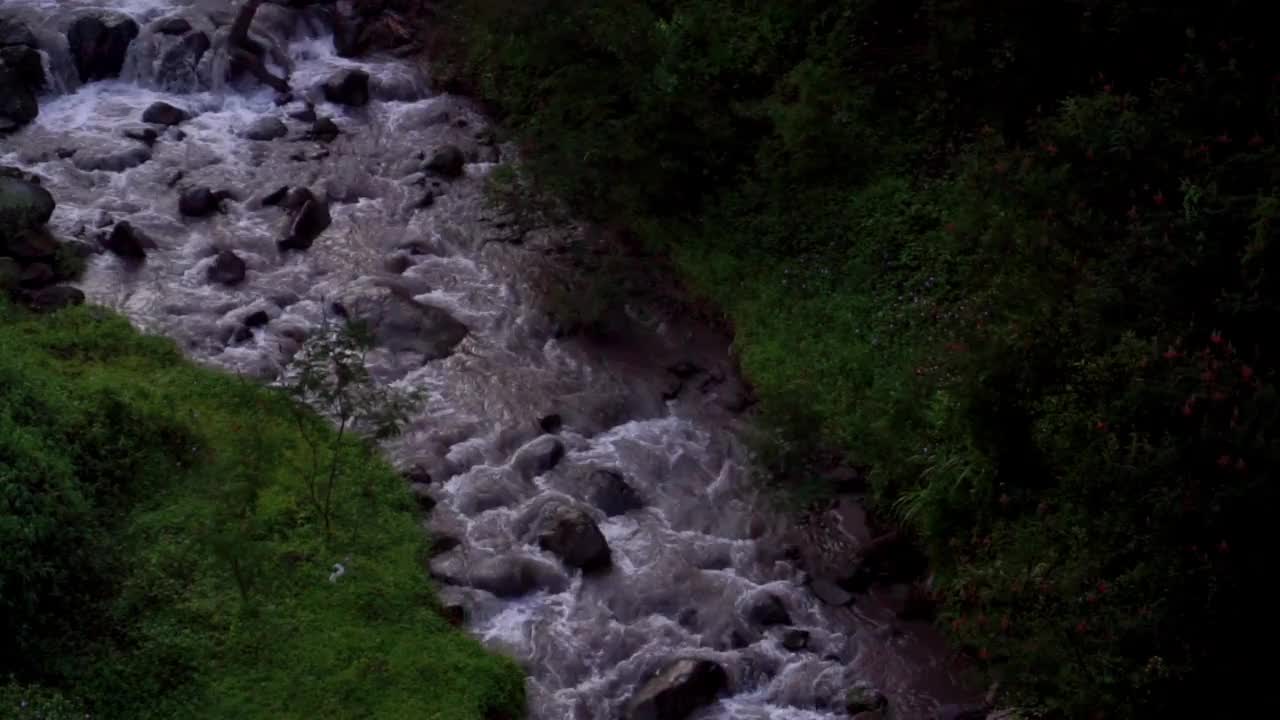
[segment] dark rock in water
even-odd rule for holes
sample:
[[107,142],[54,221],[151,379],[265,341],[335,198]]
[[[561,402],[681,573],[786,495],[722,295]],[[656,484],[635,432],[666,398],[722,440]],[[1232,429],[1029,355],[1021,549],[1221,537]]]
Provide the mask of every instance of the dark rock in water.
[[245,261],[231,250],[222,250],[218,254],[214,262],[209,268],[206,276],[209,282],[230,286],[238,284],[245,279],[247,270]]
[[538,426],[544,433],[551,434],[559,433],[563,426],[563,420],[559,414],[549,414],[538,419]]
[[853,602],[854,597],[833,581],[825,578],[815,578],[810,586],[811,591],[824,603],[835,606],[845,606]]
[[317,121],[317,115],[315,111],[314,106],[309,103],[302,108],[289,111],[287,114],[291,119],[303,122],[313,123]]
[[434,557],[446,553],[459,546],[462,542],[457,538],[452,536],[436,534],[432,536],[428,550],[428,557]]
[[85,295],[80,289],[63,285],[56,285],[33,292],[28,296],[27,303],[32,309],[38,312],[52,312],[69,306],[82,305],[85,301]]
[[526,445],[517,452],[511,462],[512,467],[525,479],[529,480],[546,473],[555,467],[565,455],[565,448],[562,442],[553,436],[542,436]]
[[39,288],[48,286],[54,284],[58,279],[54,271],[48,264],[42,263],[35,263],[29,265],[22,270],[19,277],[19,283],[22,287],[29,288]]
[[253,338],[253,333],[251,329],[242,325],[237,327],[232,335],[231,340],[232,344],[242,344],[249,341]]
[[126,127],[122,132],[122,135],[127,138],[139,141],[149,146],[153,145],[157,140],[159,136],[158,132],[154,127],[146,126]]
[[106,11],[99,11],[81,17],[73,22],[67,32],[69,48],[81,81],[86,82],[117,77],[122,69],[129,45],[140,32],[136,22],[125,14]]
[[606,540],[593,519],[586,512],[565,503],[546,503],[534,526],[539,546],[556,555],[568,566],[591,572],[606,569],[611,565],[611,550]]
[[524,557],[496,557],[478,563],[470,572],[470,584],[474,587],[490,592],[499,597],[506,598],[519,597],[540,590],[561,593],[568,585],[568,579],[558,568],[546,562]]
[[170,126],[175,126],[189,119],[189,113],[177,107],[162,101],[158,101],[149,106],[142,114],[142,122]]
[[0,132],[13,132],[30,122],[38,115],[38,104],[35,91],[22,80],[16,70],[12,69],[6,64],[0,62]]
[[288,130],[284,123],[277,118],[268,116],[257,119],[250,126],[244,130],[243,135],[246,139],[257,141],[270,141],[283,137],[288,134]]
[[408,352],[420,355],[428,362],[449,356],[468,333],[468,328],[443,309],[417,302],[409,294],[396,291],[380,297],[364,297],[352,302],[349,308],[352,318],[357,318],[369,324],[376,334],[380,344],[393,352]]
[[846,710],[849,715],[853,716],[863,712],[876,712],[886,709],[889,700],[881,693],[873,689],[862,687],[856,687],[849,690],[846,695]]
[[313,124],[309,135],[314,139],[324,142],[329,142],[336,138],[341,132],[340,129],[332,119],[326,117],[317,119]]
[[935,720],[984,720],[988,717],[989,709],[980,705],[953,705],[942,706],[935,715]]
[[19,231],[41,227],[49,220],[56,206],[53,196],[44,188],[37,183],[21,177],[0,174],[0,254],[7,254],[4,241],[6,235]]
[[289,186],[282,186],[264,196],[261,201],[261,205],[265,207],[282,205],[288,196],[290,190]]
[[355,107],[363,107],[369,103],[369,74],[362,70],[347,69],[339,72],[330,77],[322,86],[323,94],[326,100],[332,103]]
[[257,328],[269,324],[270,320],[270,316],[265,310],[259,310],[250,314],[243,319],[242,323],[245,327],[252,328]]
[[712,661],[690,658],[676,661],[661,673],[647,682],[636,694],[628,705],[626,713],[627,720],[683,720],[697,710],[712,703],[728,686],[728,677],[722,666]]
[[423,194],[414,204],[413,207],[419,209],[423,209],[428,208],[434,205],[436,200],[436,194],[430,190],[426,190]]
[[192,27],[189,21],[181,17],[170,17],[161,19],[156,21],[151,25],[154,32],[162,34],[175,35],[183,35],[192,30]]
[[17,46],[38,47],[38,40],[27,25],[12,17],[0,17],[0,47]]
[[430,492],[430,486],[423,483],[413,483],[410,487],[410,491],[417,502],[420,509],[426,512],[431,511],[437,504],[437,502]]
[[160,59],[156,74],[157,81],[161,88],[171,92],[186,92],[198,88],[200,84],[198,67],[204,55],[211,47],[211,41],[204,32],[194,32],[182,38],[164,51]]
[[785,605],[781,599],[773,593],[764,592],[758,594],[747,601],[745,613],[746,620],[754,625],[765,627],[791,624],[791,618]]
[[441,615],[449,624],[455,627],[460,627],[464,625],[466,621],[466,612],[464,606],[455,604],[450,605],[446,605],[441,608]]
[[149,161],[152,157],[152,149],[143,145],[136,145],[120,150],[96,151],[84,150],[77,152],[72,161],[74,166],[83,171],[121,172],[141,165]]
[[214,191],[206,187],[194,187],[183,191],[180,195],[178,205],[179,213],[185,217],[204,218],[221,211],[223,202],[231,196],[227,191]]
[[43,91],[47,85],[42,57],[35,47],[23,45],[16,45],[5,47],[0,47],[0,64],[7,66],[16,75],[18,82],[35,92]]
[[390,256],[385,260],[384,265],[385,270],[390,273],[396,275],[403,274],[408,268],[412,266],[412,260],[406,255],[398,253]]
[[462,150],[453,145],[447,145],[435,151],[425,165],[426,170],[447,178],[457,178],[463,174],[466,160]]
[[339,15],[335,17],[333,31],[333,41],[335,51],[339,57],[348,58],[356,57],[360,52],[360,44],[359,40],[361,28],[357,19]]
[[430,485],[433,481],[433,477],[429,471],[421,465],[415,465],[402,473],[403,478],[412,485]]
[[50,258],[54,256],[60,243],[42,227],[6,231],[4,226],[0,224],[0,255],[5,255],[23,261],[29,261]]
[[332,221],[327,202],[315,197],[313,193],[303,187],[291,191],[286,197],[286,204],[292,211],[284,236],[277,244],[280,250],[308,250],[318,237],[331,225]]
[[807,648],[810,637],[810,632],[798,629],[789,629],[783,635],[781,641],[782,646],[789,651],[794,652],[799,652]]
[[144,233],[131,225],[128,221],[122,221],[113,226],[111,233],[103,240],[103,248],[121,257],[128,259],[140,260],[146,257],[147,250],[157,248],[156,243]]
[[587,481],[590,488],[586,496],[590,502],[610,517],[620,515],[644,507],[644,502],[634,488],[618,472],[609,470],[596,470],[591,473]]

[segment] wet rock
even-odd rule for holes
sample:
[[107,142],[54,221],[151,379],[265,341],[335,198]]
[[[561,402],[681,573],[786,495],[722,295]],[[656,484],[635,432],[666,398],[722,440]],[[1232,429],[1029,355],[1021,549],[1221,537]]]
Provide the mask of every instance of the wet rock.
[[819,600],[829,605],[838,606],[846,606],[853,602],[854,597],[835,582],[826,578],[815,578],[809,588]]
[[313,105],[309,103],[300,108],[296,108],[287,112],[287,116],[292,119],[301,122],[312,123],[316,122],[318,118]]
[[413,204],[414,209],[423,209],[431,207],[435,204],[436,198],[436,193],[427,189]]
[[13,17],[0,17],[0,47],[19,46],[38,47],[38,40],[26,24]]
[[206,275],[208,282],[229,286],[238,284],[244,281],[247,270],[246,263],[234,252],[230,250],[220,250],[213,263],[208,269]]
[[363,107],[369,103],[369,74],[362,70],[349,69],[338,72],[325,81],[322,87],[322,91],[326,100],[332,103],[355,107]]
[[133,19],[121,13],[106,11],[98,11],[79,18],[72,23],[67,32],[68,44],[74,63],[82,83],[117,77],[123,66],[129,45],[139,34],[139,27]]
[[143,122],[167,126],[175,126],[189,119],[191,115],[186,111],[166,102],[158,101],[149,106],[143,113],[141,118]]
[[568,580],[562,571],[549,563],[539,560],[523,557],[508,558],[504,557],[496,557],[478,563],[470,572],[470,585],[489,592],[499,597],[508,598],[519,597],[540,590],[556,593],[561,592],[568,586]]
[[548,435],[544,435],[526,445],[517,452],[510,463],[512,467],[524,480],[530,480],[547,472],[555,467],[565,455],[565,447],[559,439]]
[[747,601],[744,615],[747,621],[756,626],[767,627],[779,625],[790,625],[792,621],[788,611],[782,600],[777,595],[767,592],[758,593]]
[[200,87],[199,65],[206,52],[211,49],[211,41],[204,32],[194,32],[184,37],[169,47],[161,54],[156,71],[156,79],[161,88],[170,92],[190,92]]
[[50,192],[37,183],[19,176],[0,175],[0,251],[7,249],[3,243],[5,234],[41,227],[49,220],[56,206],[55,200]]
[[270,321],[270,315],[264,310],[258,310],[246,316],[242,321],[242,325],[249,328],[256,328],[266,326]]
[[849,690],[846,695],[845,704],[847,713],[852,716],[856,716],[860,713],[869,712],[877,712],[885,710],[888,704],[888,699],[881,693],[873,689],[864,687],[856,687]]
[[223,191],[214,191],[206,187],[193,187],[185,190],[180,194],[178,206],[179,212],[182,216],[194,218],[204,218],[221,211],[223,202],[230,198],[230,193]]
[[441,616],[451,625],[455,627],[460,627],[464,625],[466,621],[466,612],[464,606],[457,604],[446,605],[441,607]]
[[34,263],[23,268],[19,276],[19,285],[25,288],[38,288],[45,287],[54,283],[58,280],[54,271],[47,263]]
[[77,153],[72,160],[74,166],[83,171],[121,172],[141,165],[152,159],[152,149],[143,145],[136,145],[124,149],[102,150],[97,151],[86,149]]
[[159,134],[155,128],[148,126],[135,126],[126,128],[121,132],[124,137],[141,142],[149,146],[153,145],[157,141]]
[[410,491],[417,503],[420,509],[426,512],[431,511],[438,503],[431,494],[431,486],[423,483],[413,483],[410,487]]
[[551,414],[541,417],[538,421],[538,426],[544,433],[551,434],[559,433],[563,426],[563,422],[562,417],[558,414]]
[[425,166],[426,170],[446,178],[454,179],[461,176],[464,172],[466,161],[464,153],[455,145],[446,145],[433,153]]
[[156,243],[142,231],[134,227],[127,221],[121,221],[115,225],[110,233],[103,241],[103,247],[114,254],[127,259],[140,260],[145,258],[148,250],[156,248]]
[[593,505],[610,517],[621,515],[645,506],[642,498],[620,473],[610,470],[594,470],[586,480],[589,487],[587,498]]
[[252,123],[243,131],[242,136],[252,141],[270,141],[283,137],[288,134],[288,129],[282,121],[274,117],[267,116],[259,118]]
[[8,67],[16,76],[18,82],[22,85],[37,93],[45,89],[47,85],[42,57],[35,46],[15,45],[0,48],[0,63]]
[[290,186],[282,186],[272,191],[262,197],[259,204],[264,207],[279,206],[283,205],[288,197],[290,190]]
[[182,35],[192,30],[192,27],[189,21],[181,17],[170,17],[161,19],[154,22],[151,27],[153,31],[160,34],[175,35]]
[[236,327],[231,337],[231,344],[242,344],[247,342],[253,338],[253,331],[249,328],[244,326]]
[[953,704],[941,706],[934,717],[934,720],[985,720],[988,716],[988,708],[981,705],[960,705]]
[[403,274],[408,268],[412,266],[412,260],[406,255],[398,253],[390,256],[384,261],[384,269],[388,272],[395,275]]
[[27,303],[32,309],[38,312],[52,312],[67,307],[84,304],[86,295],[80,290],[70,286],[56,285],[35,291],[28,296]]
[[590,572],[607,569],[611,564],[611,551],[606,540],[593,519],[584,511],[564,503],[547,503],[534,527],[540,548],[559,556],[567,566]]
[[627,706],[626,715],[627,720],[683,720],[700,708],[712,703],[728,685],[728,677],[722,666],[712,661],[692,658],[678,660],[661,673],[647,682],[637,693]]
[[7,64],[0,62],[0,132],[13,132],[35,119],[39,112],[35,90],[22,81],[17,71],[10,68]]
[[35,260],[52,257],[57,251],[59,244],[45,228],[41,227],[5,231],[4,225],[0,225],[0,255],[6,255],[22,261]]
[[316,120],[313,124],[309,133],[309,137],[321,142],[331,142],[342,132],[336,124],[331,118],[323,117]]
[[783,633],[781,641],[782,646],[789,651],[794,652],[800,652],[807,648],[810,638],[810,632],[798,629],[790,629]]
[[332,221],[327,201],[317,198],[308,189],[300,188],[290,192],[286,200],[290,208],[298,208],[292,212],[283,238],[277,243],[280,250],[308,250],[318,237],[331,225]]
[[434,557],[449,552],[460,545],[461,541],[456,537],[445,535],[436,535],[431,538],[428,550],[428,557]]
[[358,298],[348,305],[352,317],[366,322],[374,331],[381,345],[394,352],[413,353],[422,356],[425,362],[448,357],[469,332],[467,327],[443,309],[417,302],[408,291],[394,289],[381,296],[369,296]]

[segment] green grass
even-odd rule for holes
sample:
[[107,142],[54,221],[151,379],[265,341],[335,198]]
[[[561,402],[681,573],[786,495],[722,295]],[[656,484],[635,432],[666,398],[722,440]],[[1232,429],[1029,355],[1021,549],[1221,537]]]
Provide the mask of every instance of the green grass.
[[[523,677],[513,661],[490,654],[442,618],[424,570],[424,540],[403,481],[369,449],[355,442],[345,446],[333,536],[326,539],[307,498],[305,478],[313,460],[296,423],[322,424],[314,415],[299,416],[285,396],[240,379],[194,366],[169,341],[137,334],[123,319],[98,308],[82,308],[38,318],[0,307],[0,539],[8,550],[0,563],[0,596],[6,617],[0,629],[17,640],[0,653],[0,675],[13,678],[0,692],[0,714],[10,718],[8,705],[31,699],[27,712],[50,706],[50,693],[101,718],[343,718],[470,720],[522,715]],[[336,561],[348,570],[335,584],[327,579]],[[330,434],[319,461],[333,451]]]

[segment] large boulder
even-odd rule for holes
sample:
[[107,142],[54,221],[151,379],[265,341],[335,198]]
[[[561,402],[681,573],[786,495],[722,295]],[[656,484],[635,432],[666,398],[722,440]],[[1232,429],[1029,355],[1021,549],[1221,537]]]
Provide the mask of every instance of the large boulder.
[[590,572],[607,569],[612,564],[611,549],[595,521],[584,511],[566,503],[552,502],[544,505],[534,525],[534,533],[541,548],[558,556],[567,566]]
[[255,141],[269,141],[284,137],[288,134],[288,128],[279,118],[269,116],[265,116],[253,121],[241,134],[247,139]]
[[778,596],[770,592],[760,592],[748,598],[745,604],[744,613],[746,620],[756,626],[767,627],[781,625],[790,625],[792,621],[786,606]]
[[38,40],[26,24],[13,17],[6,17],[0,16],[0,47],[21,46],[38,47]]
[[178,205],[179,213],[185,217],[200,218],[208,217],[221,210],[222,203],[231,197],[230,193],[226,191],[214,191],[206,187],[192,187],[181,192]]
[[609,517],[620,515],[644,507],[644,503],[638,492],[625,480],[621,473],[611,470],[595,470],[587,478],[587,490],[586,495],[589,502],[602,511]]
[[697,710],[713,702],[728,685],[728,677],[724,669],[717,663],[707,660],[689,658],[676,661],[665,670],[647,682],[636,694],[628,705],[626,715],[627,720],[683,720]]
[[52,312],[66,307],[84,304],[86,295],[80,290],[73,287],[62,285],[56,285],[35,291],[28,296],[27,303],[30,307],[38,312]]
[[854,687],[847,692],[845,705],[847,713],[852,716],[865,712],[876,712],[885,710],[888,705],[888,700],[881,692],[865,687]]
[[545,435],[534,440],[520,449],[513,458],[511,464],[518,474],[526,480],[532,479],[549,471],[555,467],[565,455],[565,448],[562,442],[553,436]]
[[121,221],[114,226],[102,243],[105,249],[123,258],[134,260],[140,260],[145,258],[148,250],[156,248],[156,243],[142,231],[134,227],[127,221]]
[[199,65],[203,57],[211,48],[211,41],[204,32],[195,32],[184,36],[161,53],[156,70],[156,80],[161,89],[171,92],[188,92],[200,87]]
[[98,11],[82,16],[73,22],[67,32],[68,42],[73,61],[82,82],[118,77],[123,66],[129,45],[139,35],[139,27],[133,19],[121,13],[106,11]]
[[560,570],[549,563],[526,557],[495,557],[481,562],[471,569],[469,585],[489,592],[499,597],[508,598],[519,597],[536,591],[543,590],[555,593],[562,592],[568,585],[568,580]]
[[186,111],[163,101],[157,101],[144,110],[142,117],[143,122],[167,126],[173,126],[178,125],[190,118],[190,114]]
[[6,63],[0,61],[0,133],[13,132],[32,121],[38,114],[38,105],[34,89],[23,82],[18,72],[8,67]]
[[50,218],[55,208],[55,201],[51,194],[37,183],[18,177],[0,175],[0,233],[8,234],[43,226]]
[[208,269],[206,275],[209,282],[228,286],[236,285],[244,281],[247,273],[247,267],[245,261],[234,252],[230,250],[220,250],[213,263]]
[[184,35],[192,30],[192,25],[188,20],[182,17],[174,16],[155,21],[151,26],[153,31],[160,34],[173,35]]
[[15,73],[19,82],[31,90],[37,92],[45,89],[47,83],[42,58],[38,50],[34,46],[20,45],[0,47],[0,64],[5,66]]
[[95,150],[91,149],[84,149],[76,153],[72,160],[74,166],[83,171],[121,172],[141,165],[151,159],[153,154],[151,149],[145,145],[131,145],[122,149],[115,148]]
[[380,345],[394,352],[405,352],[421,355],[426,362],[448,357],[469,332],[467,327],[443,309],[415,301],[408,291],[393,287],[380,294],[360,297],[348,304],[350,318],[365,322],[375,333]]
[[291,191],[286,202],[291,212],[283,237],[277,244],[280,250],[308,250],[315,241],[332,223],[332,219],[327,201],[316,197],[310,190],[301,188]]
[[425,166],[425,170],[450,179],[460,177],[464,172],[466,161],[463,151],[455,145],[446,145],[434,151]]
[[355,107],[362,107],[368,104],[369,98],[369,74],[363,70],[347,69],[339,72],[330,77],[322,86],[322,91],[326,100],[332,103]]

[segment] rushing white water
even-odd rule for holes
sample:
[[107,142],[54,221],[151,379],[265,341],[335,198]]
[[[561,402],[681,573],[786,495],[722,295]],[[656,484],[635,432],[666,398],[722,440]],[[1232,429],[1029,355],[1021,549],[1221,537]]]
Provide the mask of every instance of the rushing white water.
[[[426,524],[462,543],[432,561],[446,600],[467,607],[469,629],[491,646],[516,656],[528,670],[533,719],[617,719],[640,684],[675,658],[698,657],[718,661],[729,674],[729,692],[694,718],[818,720],[844,716],[843,695],[850,686],[870,683],[888,695],[896,719],[930,718],[941,702],[962,697],[924,635],[891,631],[886,614],[874,608],[836,611],[817,602],[780,551],[784,523],[750,484],[745,453],[733,434],[734,416],[723,406],[734,385],[722,347],[701,350],[678,322],[639,324],[650,345],[626,353],[557,337],[554,325],[532,300],[528,270],[539,242],[517,247],[490,241],[502,232],[501,218],[484,202],[483,179],[501,157],[482,140],[485,120],[458,97],[431,96],[417,66],[395,59],[352,61],[335,56],[322,11],[294,11],[266,4],[254,28],[290,58],[292,86],[344,131],[328,145],[304,138],[308,124],[288,118],[300,104],[278,106],[273,92],[252,83],[224,83],[227,3],[166,0],[3,0],[37,28],[50,70],[69,67],[64,28],[85,9],[106,9],[132,16],[142,27],[120,79],[80,84],[74,76],[41,99],[40,117],[24,131],[0,140],[0,164],[18,165],[42,176],[59,203],[50,225],[58,235],[91,239],[100,229],[125,219],[158,242],[141,265],[97,254],[82,284],[91,301],[119,309],[145,329],[169,335],[200,361],[270,381],[339,300],[347,306],[380,293],[390,277],[418,301],[460,320],[470,332],[450,355],[425,362],[416,341],[437,331],[429,322],[396,327],[372,358],[379,380],[428,390],[428,401],[405,435],[387,449],[398,464],[429,469],[438,506]],[[588,511],[598,523],[614,554],[609,572],[585,577],[529,541],[523,527],[531,509],[556,497]],[[260,200],[281,186],[308,187],[332,201],[333,224],[306,254],[277,251],[285,212]],[[178,131],[163,131],[145,162],[121,172],[80,169],[86,159],[143,147],[122,135],[158,99],[194,114]],[[178,40],[153,33],[147,23],[179,13],[214,41],[180,93],[157,77],[157,58]],[[510,562],[523,557],[544,563],[549,572],[530,593],[505,599],[471,586],[473,569],[487,561]],[[513,460],[520,448],[538,440],[537,418],[550,412],[563,415],[565,457],[551,470],[526,480]],[[435,204],[419,210],[422,158],[447,143],[462,147],[469,157],[464,178],[441,184]],[[609,517],[588,502],[586,477],[599,468],[618,471],[642,498],[644,507]],[[317,85],[343,67],[365,69],[373,78],[374,101],[359,110],[327,104]],[[795,653],[781,646],[782,628],[752,627],[746,611],[764,592],[780,598],[794,626],[811,633],[807,649]],[[721,367],[720,377],[669,402],[661,398],[666,362],[688,357]],[[222,213],[206,219],[183,219],[176,210],[179,190],[196,184],[237,194]],[[232,249],[248,262],[248,280],[232,289],[205,279],[216,251]],[[264,143],[243,138],[246,127],[265,115],[285,119],[289,136]],[[236,336],[245,316],[262,309],[269,324]],[[394,275],[385,268],[390,257],[408,268]]]

